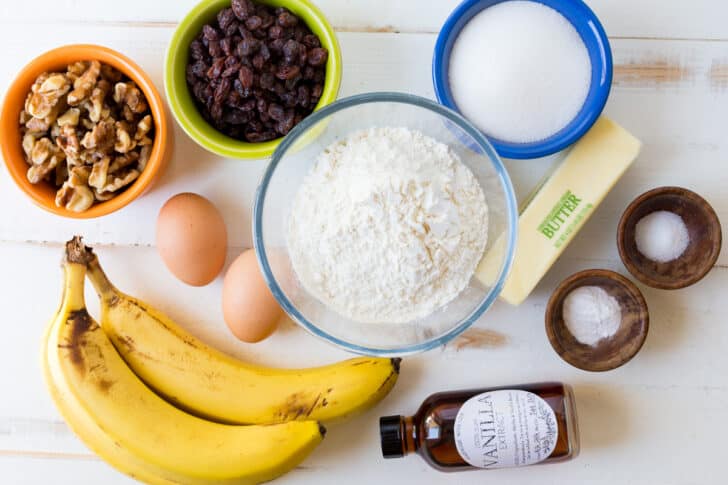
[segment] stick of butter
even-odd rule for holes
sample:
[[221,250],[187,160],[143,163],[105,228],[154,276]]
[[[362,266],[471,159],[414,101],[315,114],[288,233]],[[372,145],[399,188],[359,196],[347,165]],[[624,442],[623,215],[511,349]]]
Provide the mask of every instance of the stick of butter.
[[[500,295],[506,302],[517,305],[524,301],[626,170],[636,158],[642,143],[624,129],[606,117],[601,117],[586,134],[573,147],[566,157],[536,193],[520,215],[518,223],[518,235],[514,263]],[[481,261],[475,275],[486,285],[492,286],[500,271],[505,249],[505,236],[501,235]]]

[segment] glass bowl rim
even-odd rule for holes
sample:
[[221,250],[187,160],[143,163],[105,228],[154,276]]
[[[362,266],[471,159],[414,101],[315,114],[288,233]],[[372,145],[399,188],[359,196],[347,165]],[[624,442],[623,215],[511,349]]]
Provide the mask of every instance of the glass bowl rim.
[[[452,109],[420,96],[397,92],[373,92],[342,98],[311,114],[303,120],[284,138],[276,149],[260,181],[254,201],[252,234],[254,247],[263,278],[277,301],[288,315],[297,323],[310,333],[343,349],[358,354],[376,356],[399,356],[423,352],[443,345],[462,333],[480,318],[500,294],[513,262],[515,252],[518,214],[515,193],[508,173],[499,156],[488,140],[474,125]],[[505,260],[502,265],[498,278],[487,295],[469,315],[439,337],[414,344],[385,349],[356,344],[330,334],[305,318],[283,291],[273,275],[265,249],[262,231],[262,216],[268,187],[274,172],[288,149],[311,127],[339,111],[359,105],[383,102],[407,104],[432,111],[456,125],[471,137],[485,153],[493,164],[502,186],[505,198],[508,224]]]

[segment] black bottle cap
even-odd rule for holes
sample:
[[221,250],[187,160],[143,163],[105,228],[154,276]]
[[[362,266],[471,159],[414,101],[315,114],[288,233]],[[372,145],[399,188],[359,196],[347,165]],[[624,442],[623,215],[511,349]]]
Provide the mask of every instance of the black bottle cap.
[[403,447],[403,440],[401,422],[402,416],[386,416],[380,418],[380,436],[382,452],[384,458],[398,458],[404,456]]

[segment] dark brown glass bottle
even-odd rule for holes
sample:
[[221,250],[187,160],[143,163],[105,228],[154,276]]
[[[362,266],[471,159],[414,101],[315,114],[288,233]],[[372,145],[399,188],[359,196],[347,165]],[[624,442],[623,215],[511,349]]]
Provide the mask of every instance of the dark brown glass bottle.
[[385,458],[395,458],[417,451],[432,467],[442,471],[456,471],[483,468],[493,468],[565,461],[575,457],[579,451],[578,427],[573,392],[570,386],[556,382],[437,393],[428,397],[413,417],[389,416],[380,419],[382,453]]

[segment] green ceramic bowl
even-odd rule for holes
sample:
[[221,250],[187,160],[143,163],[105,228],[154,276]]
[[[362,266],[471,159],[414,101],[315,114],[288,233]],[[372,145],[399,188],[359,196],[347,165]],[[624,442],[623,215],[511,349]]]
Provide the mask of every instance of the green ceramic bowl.
[[[187,85],[185,72],[188,58],[188,47],[201,30],[203,25],[213,21],[220,10],[230,6],[231,0],[203,0],[192,9],[179,24],[172,37],[166,54],[164,80],[166,95],[174,117],[185,132],[198,144],[211,152],[224,157],[240,159],[257,159],[270,157],[283,138],[259,143],[249,143],[234,139],[219,132],[205,120],[198,111]],[[342,74],[341,51],[333,29],[319,9],[306,0],[255,0],[256,2],[278,7],[285,7],[304,21],[314,34],[318,36],[323,47],[327,48],[329,53],[326,69],[326,76],[322,95],[316,107],[317,110],[331,103],[335,100],[339,90]]]

